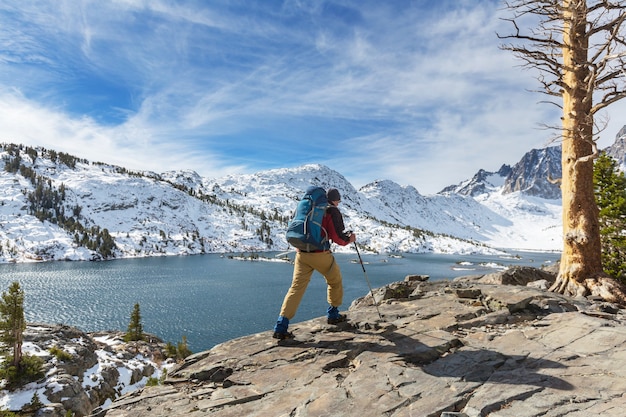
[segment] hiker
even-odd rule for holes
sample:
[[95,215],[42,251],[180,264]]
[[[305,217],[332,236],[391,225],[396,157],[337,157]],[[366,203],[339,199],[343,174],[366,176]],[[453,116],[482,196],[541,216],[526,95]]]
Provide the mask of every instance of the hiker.
[[[338,307],[342,304],[343,291],[341,271],[330,250],[330,242],[326,241],[324,249],[307,252],[297,249],[291,286],[285,296],[274,331],[273,337],[281,340],[294,338],[294,334],[288,331],[289,320],[294,317],[314,271],[317,271],[324,276],[327,284],[327,300],[330,305],[327,310],[327,324],[337,324],[347,320],[346,316],[339,313]],[[345,231],[343,218],[337,206],[341,200],[340,192],[334,188],[330,188],[326,194],[329,205],[325,212],[322,222],[322,226],[329,238],[333,242],[342,246],[348,245],[356,240],[356,234]]]

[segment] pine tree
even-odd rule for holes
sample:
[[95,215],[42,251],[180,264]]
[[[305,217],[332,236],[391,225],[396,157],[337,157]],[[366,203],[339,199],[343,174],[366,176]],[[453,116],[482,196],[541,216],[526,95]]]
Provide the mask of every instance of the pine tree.
[[44,406],[44,405],[41,401],[37,392],[36,390],[31,398],[31,402],[22,408],[28,411],[35,412]]
[[143,327],[141,321],[140,306],[138,302],[134,306],[133,312],[131,313],[130,322],[128,326],[127,332],[124,338],[126,342],[133,341],[138,341],[143,340]]
[[183,359],[192,354],[192,352],[188,347],[187,337],[183,334],[181,342],[178,343],[177,348],[177,358],[179,359]]
[[604,271],[611,276],[626,283],[626,236],[623,232],[626,228],[626,177],[623,172],[619,171],[616,160],[607,155],[602,153],[596,161],[594,167],[594,189],[599,211],[599,219],[602,253],[602,263]]
[[0,342],[4,344],[6,350],[12,349],[13,353],[12,360],[12,365],[19,371],[22,358],[22,353],[23,333],[26,327],[24,316],[24,293],[17,280],[10,285],[8,292],[3,292],[0,301]]

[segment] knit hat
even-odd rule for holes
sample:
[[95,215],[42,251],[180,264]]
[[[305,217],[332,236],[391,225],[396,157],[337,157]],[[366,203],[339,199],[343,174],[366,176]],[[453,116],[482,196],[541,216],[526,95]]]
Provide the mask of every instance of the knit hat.
[[338,190],[334,188],[332,188],[328,190],[327,195],[327,199],[330,201],[339,201],[342,199]]

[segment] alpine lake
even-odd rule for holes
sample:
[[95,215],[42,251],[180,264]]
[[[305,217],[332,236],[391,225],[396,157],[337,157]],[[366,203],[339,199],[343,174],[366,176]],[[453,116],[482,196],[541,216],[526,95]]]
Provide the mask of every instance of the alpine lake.
[[[24,308],[26,321],[75,326],[84,331],[127,330],[134,304],[139,303],[143,330],[175,345],[185,336],[192,352],[203,351],[229,339],[273,329],[285,293],[290,285],[293,266],[290,262],[278,260],[274,252],[254,254],[215,254],[124,259],[100,262],[57,262],[0,264],[0,291],[6,291],[12,281],[18,281],[25,294]],[[361,253],[364,264],[362,269],[356,253],[336,253],[335,257],[342,270],[344,289],[344,303],[341,310],[346,310],[352,301],[369,293],[368,280],[374,289],[396,281],[402,281],[406,275],[417,274],[430,276],[430,280],[452,279],[459,276],[489,273],[516,265],[540,267],[558,261],[561,253],[508,251],[506,256],[423,254],[373,255]],[[315,272],[293,323],[325,315],[327,306],[325,280]],[[295,252],[287,256],[293,261]]]

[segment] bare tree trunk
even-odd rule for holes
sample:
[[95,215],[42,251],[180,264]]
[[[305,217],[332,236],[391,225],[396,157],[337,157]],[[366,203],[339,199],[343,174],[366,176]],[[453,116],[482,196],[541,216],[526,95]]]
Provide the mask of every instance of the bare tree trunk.
[[599,229],[599,215],[593,187],[593,163],[596,151],[593,134],[592,97],[588,92],[587,81],[590,74],[588,64],[588,39],[586,35],[587,11],[586,1],[577,0],[563,0],[564,13],[563,56],[563,78],[562,167],[563,175],[562,180],[563,228],[564,246],[561,258],[559,274],[555,283],[549,290],[573,296],[598,295],[608,301],[623,303],[626,297],[619,283],[609,278],[603,271],[601,259],[601,245]]

